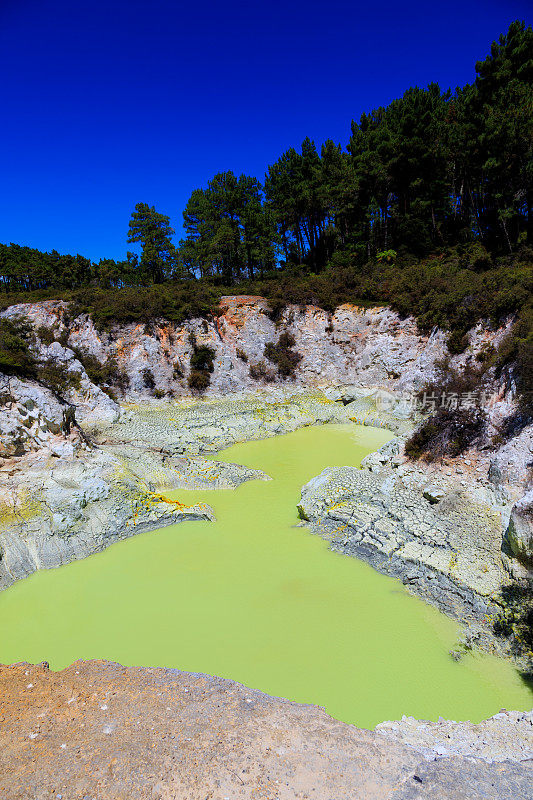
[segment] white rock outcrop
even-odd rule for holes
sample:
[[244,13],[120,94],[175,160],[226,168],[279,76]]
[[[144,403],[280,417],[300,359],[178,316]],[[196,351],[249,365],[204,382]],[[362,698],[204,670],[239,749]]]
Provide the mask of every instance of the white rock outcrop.
[[530,488],[514,506],[511,512],[509,523],[506,533],[506,537],[515,556],[526,565],[533,566],[533,488]]

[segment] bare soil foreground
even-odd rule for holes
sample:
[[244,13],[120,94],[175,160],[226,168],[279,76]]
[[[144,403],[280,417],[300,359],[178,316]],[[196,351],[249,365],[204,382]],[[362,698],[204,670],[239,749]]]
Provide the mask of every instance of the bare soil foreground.
[[532,715],[503,713],[477,726],[466,723],[384,723],[383,730],[367,731],[333,720],[321,709],[277,699],[227,680],[172,670],[121,667],[111,662],[79,662],[56,674],[45,665],[19,664],[0,668],[0,795],[3,800],[168,800],[285,800],[303,798],[322,800],[477,800],[530,800],[533,796]]

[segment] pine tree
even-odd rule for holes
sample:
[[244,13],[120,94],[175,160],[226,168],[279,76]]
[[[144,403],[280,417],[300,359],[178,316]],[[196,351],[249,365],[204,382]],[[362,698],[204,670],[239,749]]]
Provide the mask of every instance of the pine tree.
[[138,262],[129,255],[132,266],[138,270],[141,283],[161,283],[171,275],[176,265],[176,250],[171,240],[174,231],[170,224],[169,217],[156,211],[154,206],[150,207],[145,203],[137,203],[129,224],[127,243],[141,243],[141,256]]

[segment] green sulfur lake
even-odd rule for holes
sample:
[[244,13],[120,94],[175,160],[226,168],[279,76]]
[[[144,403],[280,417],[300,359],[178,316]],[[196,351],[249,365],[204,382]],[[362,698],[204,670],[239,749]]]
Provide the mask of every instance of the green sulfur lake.
[[208,502],[216,512],[217,522],[187,522],[126,539],[93,556],[53,570],[42,570],[0,594],[0,662],[49,662],[52,669],[60,669],[78,659],[108,659],[126,665],[170,667],[226,677],[275,696],[321,705],[335,718],[365,727],[406,714],[425,719],[447,718],[478,721],[503,709],[530,709],[532,692],[511,664],[485,654],[469,654],[457,663],[448,653],[457,641],[460,626],[406,591],[399,581],[379,574],[364,562],[329,551],[327,543],[299,523],[296,510],[301,486],[327,466],[359,465],[362,457],[385,443],[391,435],[383,430],[352,425],[311,426],[286,435],[234,445],[216,457],[266,471],[272,481],[248,481],[235,490],[166,492],[168,496],[190,505],[198,501]]

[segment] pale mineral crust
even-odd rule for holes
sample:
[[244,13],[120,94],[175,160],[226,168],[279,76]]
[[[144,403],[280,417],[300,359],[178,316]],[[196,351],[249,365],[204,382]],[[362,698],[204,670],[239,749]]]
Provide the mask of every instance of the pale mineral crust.
[[320,708],[277,699],[228,680],[174,670],[127,668],[107,662],[77,662],[61,673],[50,672],[46,666],[21,664],[0,668],[0,796],[6,800],[226,800],[456,800],[531,800],[533,739],[530,719],[518,750],[514,733],[517,724],[499,727],[491,742],[476,753],[476,743],[486,739],[485,727],[465,724],[467,747],[456,730],[444,753],[426,732],[417,738],[416,730],[402,736],[392,728],[383,733],[361,729],[333,720]]

